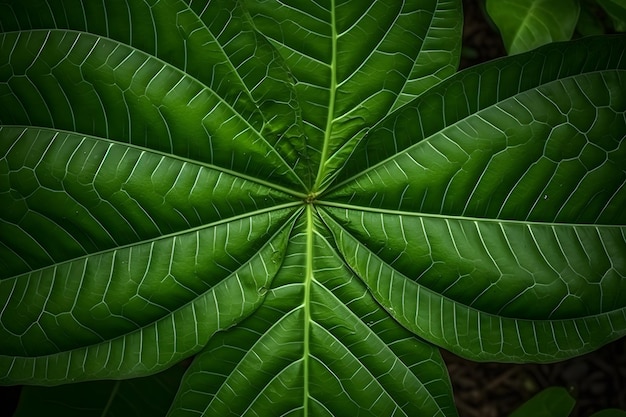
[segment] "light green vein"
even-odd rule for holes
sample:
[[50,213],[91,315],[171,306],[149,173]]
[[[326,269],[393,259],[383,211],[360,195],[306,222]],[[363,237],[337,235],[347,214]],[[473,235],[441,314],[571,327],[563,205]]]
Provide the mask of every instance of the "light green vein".
[[306,212],[307,217],[306,222],[306,270],[304,292],[304,297],[303,348],[303,364],[304,368],[303,373],[304,377],[303,384],[303,415],[307,417],[309,414],[308,410],[310,367],[309,359],[310,329],[311,313],[310,309],[311,287],[313,279],[313,237],[314,233],[313,228],[313,209],[312,204],[308,204]]
[[450,214],[441,214],[422,212],[413,212],[401,210],[380,208],[367,206],[355,205],[347,203],[338,203],[330,201],[323,201],[317,200],[316,205],[359,212],[360,214],[369,213],[410,217],[435,218],[439,219],[464,221],[480,223],[517,224],[529,226],[547,226],[570,227],[580,228],[589,227],[597,229],[608,228],[612,229],[617,227],[626,230],[626,226],[607,224],[593,224],[591,223],[585,224],[546,222],[523,220],[477,217],[466,216]]
[[331,49],[332,53],[331,57],[330,72],[329,100],[327,118],[324,137],[324,141],[316,179],[313,189],[314,193],[318,192],[325,177],[325,172],[326,160],[329,156],[329,151],[332,129],[334,118],[337,82],[337,39],[338,37],[336,28],[335,5],[335,0],[331,0]]

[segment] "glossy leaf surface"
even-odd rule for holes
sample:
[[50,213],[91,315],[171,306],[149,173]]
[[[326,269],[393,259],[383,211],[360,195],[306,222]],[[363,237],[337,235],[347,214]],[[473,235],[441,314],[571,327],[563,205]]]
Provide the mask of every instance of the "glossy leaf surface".
[[551,42],[568,40],[572,37],[578,21],[581,6],[578,0],[486,0],[486,10],[500,31],[506,49],[509,54],[515,54],[528,51]]
[[548,47],[453,74],[460,55],[461,6],[459,1],[151,1],[0,1],[0,383],[53,385],[98,379],[123,379],[153,374],[193,356],[168,415],[287,415],[456,416],[446,369],[437,346],[476,360],[552,361],[585,353],[626,334],[626,173],[623,162],[626,157],[626,58],[624,37],[599,38]]

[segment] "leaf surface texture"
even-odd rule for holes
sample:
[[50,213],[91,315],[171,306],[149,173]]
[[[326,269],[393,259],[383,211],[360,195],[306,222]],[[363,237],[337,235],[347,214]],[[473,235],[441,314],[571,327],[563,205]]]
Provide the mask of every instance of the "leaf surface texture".
[[53,385],[97,379],[122,379],[152,375],[193,356],[168,415],[456,416],[449,380],[438,346],[476,360],[550,361],[585,353],[626,334],[626,183],[625,158],[626,64],[623,37],[584,40],[568,46],[556,45],[455,73],[460,54],[461,6],[459,1],[128,1],[0,1],[0,383]]

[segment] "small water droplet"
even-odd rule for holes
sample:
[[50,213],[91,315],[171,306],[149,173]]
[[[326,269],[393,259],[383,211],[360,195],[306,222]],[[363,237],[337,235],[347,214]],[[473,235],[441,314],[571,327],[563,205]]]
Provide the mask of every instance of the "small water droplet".
[[281,261],[281,254],[279,251],[275,251],[272,253],[271,260],[274,264],[279,264]]
[[268,291],[266,287],[262,286],[258,288],[258,294],[262,296],[264,296],[267,292]]

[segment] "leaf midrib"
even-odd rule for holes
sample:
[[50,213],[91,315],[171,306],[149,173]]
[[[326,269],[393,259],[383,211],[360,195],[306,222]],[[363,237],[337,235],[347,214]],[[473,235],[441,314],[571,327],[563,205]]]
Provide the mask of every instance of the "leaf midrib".
[[[532,91],[542,94],[541,88],[548,86],[553,83],[557,83],[561,84],[566,80],[594,74],[602,74],[608,71],[616,71],[614,72],[626,71],[626,69],[606,66],[608,68],[588,69],[587,67],[581,68],[580,72],[564,77],[539,82],[535,87],[531,86],[521,89],[506,97],[500,98],[496,102],[477,109],[473,112],[468,112],[468,114],[442,127],[435,132],[419,139],[417,141],[413,140],[411,144],[406,147],[387,157],[336,183],[331,184],[328,188],[324,190],[324,194],[330,194],[339,190],[347,184],[354,181],[383,166],[388,163],[405,155],[428,142],[450,129],[493,108],[500,108],[501,104],[509,100],[511,100],[527,92]],[[370,127],[367,133],[361,140],[361,142],[367,141],[367,135],[375,131],[389,119],[399,114],[403,109],[413,105],[423,96],[429,93],[432,90],[428,90],[416,98],[395,110]],[[457,80],[462,83],[467,75],[479,73],[484,66],[492,65],[492,63],[483,63],[464,71],[458,72],[444,81],[451,83]],[[442,83],[433,86],[433,92],[437,88],[441,88]],[[352,154],[346,159],[346,163],[353,156]]]
[[[524,318],[507,315],[503,315],[499,312],[495,313],[486,311],[468,303],[464,303],[411,278],[388,263],[379,255],[367,247],[365,243],[357,238],[348,230],[343,226],[337,222],[328,214],[326,213],[341,230],[374,258],[394,271],[407,282],[419,286],[421,290],[429,293],[434,296],[450,302],[456,306],[457,305],[482,315],[489,316],[500,320],[511,320],[523,322],[531,322],[538,323],[546,320],[531,318]],[[352,265],[345,259],[344,255],[338,247],[337,254],[342,257],[343,261],[366,286],[369,293],[378,301],[380,306],[388,312],[394,319],[399,324],[413,332],[410,328],[397,319],[397,313],[390,309],[390,306],[383,303],[380,298],[386,299],[385,294],[370,286],[367,282],[358,272],[354,272]],[[549,317],[547,321],[558,323],[568,322],[610,315],[620,311],[626,312],[626,307],[617,307],[593,314],[582,314],[578,316],[554,319]],[[335,235],[332,228],[327,225],[328,229]],[[326,219],[322,218],[326,225]]]
[[[228,102],[213,89],[200,80],[179,68],[173,64],[163,60],[155,55],[146,52],[132,45],[123,43],[110,37],[89,32],[72,29],[30,29],[28,30],[17,30],[4,32],[0,33],[0,38],[13,33],[18,35],[18,39],[26,33],[40,32],[49,34],[54,32],[61,33],[73,33],[79,36],[84,36],[96,39],[96,43],[102,39],[114,43],[118,46],[136,51],[148,59],[154,59],[164,66],[173,70],[202,87],[203,91],[207,91],[230,110],[264,143],[265,143],[280,160],[285,168],[292,173],[294,178],[297,178],[303,189],[306,189],[305,185],[296,173],[293,168],[262,134],[253,126]],[[305,195],[291,190],[288,192],[293,195]],[[278,184],[269,183],[275,188]],[[48,42],[47,37],[44,43],[44,47]],[[75,131],[73,133],[83,134],[83,133]],[[213,34],[206,28],[213,38]],[[63,130],[53,127],[56,130],[61,131]],[[333,103],[334,101],[334,91],[333,93]]]
[[114,145],[128,147],[143,152],[174,160],[219,172],[275,190],[296,198],[302,200],[306,198],[306,194],[276,183],[265,180],[220,166],[175,154],[146,147],[136,144],[79,132],[44,126],[24,125],[0,125],[0,130],[5,128],[9,129],[13,128],[22,130],[33,129],[49,131],[55,134],[59,133],[89,139],[100,142],[105,142]]
[[83,260],[87,260],[90,258],[145,244],[152,243],[199,231],[203,229],[216,227],[221,225],[238,221],[246,218],[253,217],[279,210],[292,208],[294,209],[302,206],[302,202],[298,201],[295,202],[285,203],[251,211],[197,226],[180,230],[175,232],[161,235],[146,239],[140,240],[123,245],[114,246],[109,248],[75,257],[31,270],[13,276],[2,278],[3,281],[15,280],[26,275],[31,275],[49,268]]
[[335,202],[326,200],[318,200],[315,204],[328,207],[361,212],[366,212],[379,214],[421,218],[428,218],[474,222],[479,223],[513,224],[527,226],[571,227],[579,228],[614,229],[619,226],[624,229],[626,234],[626,225],[621,225],[586,223],[552,222],[547,222],[527,220],[507,219],[498,218],[469,216],[450,214],[442,214],[423,212],[415,212],[366,206]]
[[533,32],[529,27],[530,26],[529,21],[536,20],[533,12],[536,10],[541,8],[536,1],[532,1],[529,6],[519,25],[515,29],[510,47],[511,50],[515,50],[517,45],[520,41],[521,34],[525,32]]
[[328,109],[326,121],[326,125],[324,131],[324,140],[317,174],[313,188],[313,193],[318,192],[322,184],[326,174],[326,161],[329,155],[330,141],[334,119],[336,95],[337,83],[337,43],[338,37],[336,27],[335,4],[335,0],[331,0],[330,11],[331,9],[331,62],[329,66],[330,70],[330,81],[329,92]]
[[[0,358],[4,357],[19,358],[52,358],[78,351],[109,342],[114,342],[136,332],[140,332],[146,329],[169,316],[173,315],[177,312],[186,308],[207,294],[213,291],[220,286],[224,285],[227,280],[241,269],[245,267],[246,262],[232,270],[229,275],[206,290],[197,294],[192,298],[174,308],[167,313],[135,328],[110,338],[103,338],[100,334],[96,334],[102,340],[71,348],[49,353],[40,354],[32,356],[26,355],[8,355],[0,354]],[[296,210],[287,217],[283,223],[267,240],[261,247],[250,256],[251,259],[256,256],[268,245],[272,245],[273,239],[294,223],[297,218],[301,215],[301,210]],[[71,260],[55,264],[56,265],[91,256],[75,258]],[[204,347],[204,344],[200,344],[195,347],[196,351]],[[5,280],[16,279],[22,275],[11,277]],[[133,373],[133,377],[142,376]],[[72,382],[79,382],[83,380],[75,380]],[[129,247],[134,245],[125,245]]]
[[314,279],[313,274],[314,267],[313,262],[313,207],[309,203],[306,208],[306,265],[303,306],[304,310],[303,335],[303,417],[309,417],[309,411],[308,406],[309,402],[310,359],[310,335],[311,313],[311,287]]

